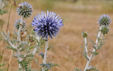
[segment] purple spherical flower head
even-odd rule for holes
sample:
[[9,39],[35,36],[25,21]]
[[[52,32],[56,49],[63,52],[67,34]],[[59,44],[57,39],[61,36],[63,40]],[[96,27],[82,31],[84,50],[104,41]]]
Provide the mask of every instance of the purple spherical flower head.
[[23,2],[20,4],[19,5],[17,8],[18,15],[23,16],[25,18],[30,17],[30,15],[31,15],[33,10],[31,4],[28,4],[28,2],[24,2],[23,4]]
[[107,15],[102,15],[98,21],[99,26],[109,26],[111,23],[110,17]]
[[57,15],[53,12],[51,12],[47,11],[47,15],[45,12],[41,12],[41,14],[38,14],[35,18],[34,16],[34,20],[32,22],[32,26],[34,26],[34,31],[41,37],[46,40],[48,40],[48,38],[49,36],[52,40],[53,36],[56,37],[56,34],[57,36],[59,30],[61,29],[59,28],[63,26],[62,22],[64,21],[61,19],[62,18],[58,16],[60,15]]

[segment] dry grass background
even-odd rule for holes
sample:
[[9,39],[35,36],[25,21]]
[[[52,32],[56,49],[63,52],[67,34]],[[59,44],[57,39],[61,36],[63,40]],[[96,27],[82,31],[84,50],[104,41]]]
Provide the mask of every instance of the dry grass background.
[[[86,62],[85,58],[79,53],[83,51],[81,47],[79,46],[83,45],[82,46],[84,45],[82,41],[83,41],[83,37],[82,39],[81,34],[83,31],[87,31],[89,35],[89,37],[88,38],[93,40],[94,41],[95,41],[97,32],[98,32],[98,26],[97,22],[100,16],[105,13],[106,14],[108,14],[111,18],[112,21],[113,19],[113,14],[111,9],[113,9],[112,6],[110,10],[106,10],[110,7],[107,8],[104,3],[100,5],[98,2],[93,3],[91,2],[87,3],[87,2],[78,1],[77,3],[67,2],[61,2],[57,1],[59,2],[54,2],[54,5],[50,4],[50,11],[53,11],[60,15],[64,21],[63,22],[64,26],[60,31],[58,36],[52,40],[49,41],[49,46],[54,47],[48,51],[48,57],[47,62],[50,62],[58,64],[61,67],[55,67],[51,70],[54,71],[74,71],[75,67],[76,68],[84,69]],[[105,43],[97,56],[92,59],[91,64],[92,65],[95,67],[96,67],[101,71],[113,71],[113,31],[112,33],[113,27],[113,20],[112,23],[110,26],[110,30],[109,34],[104,37],[104,38],[108,40],[104,40],[108,43]],[[33,4],[34,10],[33,14],[30,18],[26,19],[26,21],[27,25],[30,25],[34,16],[41,12],[43,9],[46,13],[46,9],[45,6],[41,7],[43,4],[41,6],[40,1],[41,0],[23,0],[26,1],[31,2],[32,6]],[[19,18],[19,16],[17,16],[15,7],[14,7],[11,12],[10,23],[9,27],[9,31],[13,34],[14,29],[15,31],[14,24],[15,20]],[[9,69],[13,71],[17,70],[18,68],[17,62],[15,58],[12,58],[12,59]],[[37,66],[34,60],[31,66],[35,69],[39,69],[40,65],[38,64],[42,63],[42,61],[41,57],[37,57],[40,55],[36,54],[36,57],[38,61],[38,62]],[[5,49],[3,58],[3,62],[7,62],[9,61],[9,57],[12,51]],[[6,21],[6,23],[7,23],[7,14],[4,15],[0,17]],[[2,41],[0,44],[0,53],[2,50],[4,46]],[[91,43],[89,41],[89,50],[93,48]],[[6,24],[5,24],[3,28],[3,30],[6,30]],[[103,8],[103,7],[106,7],[104,11]],[[27,26],[27,27],[28,28],[30,26]],[[44,5],[46,5],[45,3]],[[52,6],[54,7],[51,7]]]

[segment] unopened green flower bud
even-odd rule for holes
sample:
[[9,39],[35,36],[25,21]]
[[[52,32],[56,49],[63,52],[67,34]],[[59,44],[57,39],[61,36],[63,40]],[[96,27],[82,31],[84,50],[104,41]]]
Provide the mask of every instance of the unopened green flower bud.
[[16,27],[17,31],[21,25],[22,27],[22,29],[25,28],[25,21],[23,21],[23,23],[24,24],[20,25],[20,21],[22,20],[18,19],[15,23],[15,29]]
[[109,32],[109,28],[107,27],[102,27],[101,32],[101,33],[105,35],[106,34]]
[[87,37],[88,35],[88,33],[87,32],[83,32],[82,34],[83,38]]

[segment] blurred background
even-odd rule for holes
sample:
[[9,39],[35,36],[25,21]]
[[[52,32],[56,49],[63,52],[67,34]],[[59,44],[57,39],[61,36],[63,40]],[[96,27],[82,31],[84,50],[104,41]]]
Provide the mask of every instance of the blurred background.
[[[48,51],[48,55],[47,62],[50,62],[58,64],[61,67],[56,67],[52,68],[52,71],[74,71],[75,68],[78,68],[83,70],[85,66],[87,61],[86,60],[80,52],[83,52],[83,49],[79,46],[84,46],[83,41],[83,37],[82,39],[81,33],[84,31],[88,32],[88,39],[93,39],[91,40],[96,41],[96,36],[99,27],[97,23],[100,16],[101,16],[104,14],[108,14],[111,18],[111,20],[113,19],[113,0],[16,0],[17,4],[17,5],[14,5],[14,1],[12,0],[12,1],[10,0],[10,4],[9,4],[7,9],[8,13],[4,14],[5,15],[0,16],[0,19],[4,20],[4,26],[3,24],[0,24],[1,27],[3,25],[3,30],[6,31],[7,24],[9,19],[9,30],[13,36],[15,28],[14,27],[15,20],[19,19],[20,18],[17,14],[16,9],[18,5],[20,3],[26,1],[30,3],[33,7],[33,9],[34,9],[31,17],[27,19],[25,19],[27,24],[27,28],[29,29],[30,28],[31,30],[31,26],[30,25],[32,21],[34,16],[35,16],[42,11],[46,12],[47,10],[52,11],[59,15],[60,15],[63,20],[63,22],[64,26],[61,29],[58,36],[52,40],[50,40],[49,46],[53,48]],[[112,23],[109,27],[110,29],[110,31],[104,38],[107,43],[104,44],[96,57],[93,58],[90,64],[92,65],[101,71],[113,71],[113,34],[112,29],[113,31],[113,20]],[[9,67],[9,71],[14,71],[18,69],[18,65],[16,59],[14,58],[13,57],[11,63]],[[38,59],[38,64],[35,63],[35,61],[33,61],[32,66],[35,69],[39,69],[42,62],[42,58],[37,53],[36,56],[37,61]],[[8,63],[10,57],[11,51],[5,48],[3,58],[3,62],[7,62]],[[0,53],[2,53],[2,51],[5,46],[3,42],[0,42]],[[90,51],[93,47],[92,48],[92,44],[89,40],[89,44],[88,48]],[[7,67],[7,63],[5,66]],[[10,17],[10,19],[8,18]],[[9,15],[10,13],[10,16]]]

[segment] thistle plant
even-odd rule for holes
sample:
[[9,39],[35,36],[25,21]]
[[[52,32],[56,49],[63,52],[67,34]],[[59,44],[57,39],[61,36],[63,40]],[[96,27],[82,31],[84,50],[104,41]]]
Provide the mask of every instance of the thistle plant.
[[[2,40],[7,43],[7,44],[6,48],[12,50],[13,50],[13,52],[12,56],[16,58],[17,58],[17,59],[19,66],[19,71],[31,71],[30,61],[31,62],[35,59],[34,56],[36,52],[39,52],[41,56],[42,55],[44,59],[43,60],[42,69],[40,70],[44,71],[48,71],[51,67],[55,66],[59,66],[56,64],[46,63],[47,53],[48,48],[49,50],[48,46],[49,38],[53,39],[53,36],[56,37],[56,34],[57,36],[60,29],[60,27],[62,27],[63,26],[61,16],[60,18],[58,14],[57,16],[54,12],[51,12],[47,11],[47,15],[45,12],[41,12],[41,14],[39,14],[35,17],[34,18],[33,22],[32,23],[33,28],[34,26],[34,30],[30,33],[32,34],[27,34],[27,32],[26,25],[27,25],[24,19],[30,17],[30,16],[32,13],[33,9],[30,3],[29,5],[28,2],[24,2],[24,3],[19,4],[17,8],[18,15],[22,17],[16,21],[14,25],[17,30],[18,31],[14,31],[15,34],[13,38],[11,40],[10,35],[10,33],[2,32],[2,34],[4,38]],[[40,45],[42,45],[44,39],[45,43],[45,54],[42,53],[37,50],[40,49]]]
[[17,57],[17,59],[19,66],[19,70],[22,71],[30,71],[29,65],[31,61],[35,59],[34,56],[36,52],[37,52],[40,47],[38,46],[40,46],[42,41],[41,40],[39,36],[34,33],[34,31],[31,32],[31,34],[27,34],[26,24],[24,19],[30,16],[32,11],[32,7],[29,3],[28,5],[28,2],[26,2],[19,4],[19,5],[17,9],[18,14],[21,16],[21,19],[17,20],[15,23],[15,25],[14,25],[17,30],[18,31],[14,31],[15,33],[14,38],[10,39],[10,33],[2,32],[3,37],[4,37],[3,41],[7,42],[8,45],[5,47],[14,51],[12,52],[14,52],[12,56],[14,56],[16,59]]
[[[52,39],[57,36],[60,29],[63,25],[63,21],[60,16],[53,12],[51,12],[47,11],[47,13],[43,12],[41,12],[41,14],[36,15],[33,20],[31,24],[33,27],[33,29],[28,34],[28,29],[26,29],[27,22],[26,24],[25,19],[26,19],[32,15],[33,9],[31,5],[27,2],[23,2],[18,5],[17,10],[18,15],[22,17],[21,18],[15,21],[14,26],[16,30],[14,33],[13,37],[11,36],[9,30],[8,32],[4,32],[0,33],[2,34],[4,38],[1,37],[2,40],[7,43],[6,48],[12,50],[11,58],[12,56],[15,57],[17,59],[18,65],[19,70],[17,71],[35,71],[31,69],[33,68],[32,67],[30,63],[34,60],[38,61],[35,58],[35,54],[38,53],[42,56],[43,60],[42,64],[39,64],[43,67],[37,71],[51,71],[51,67],[55,66],[59,66],[56,64],[48,63],[46,62],[47,58],[47,53],[50,48],[49,47],[49,40]],[[95,42],[91,40],[90,40],[93,44],[93,50],[88,50],[88,39],[87,37],[89,36],[87,32],[83,32],[82,35],[82,36],[84,40],[84,46],[80,46],[83,48],[84,52],[82,53],[85,58],[87,61],[86,65],[83,71],[100,71],[91,65],[90,64],[91,61],[94,55],[95,57],[98,53],[98,50],[100,50],[102,46],[105,42],[103,41],[103,37],[108,34],[109,30],[109,28],[108,28],[111,23],[110,17],[107,15],[102,15],[98,21],[99,27],[96,41]],[[4,14],[5,13],[3,9],[5,4],[5,1],[7,0],[0,0],[0,15]],[[42,47],[40,47],[43,43],[44,41],[45,43],[45,50],[44,54],[38,50]],[[0,63],[0,70],[1,71],[5,70],[6,69],[2,68],[1,67],[5,65],[4,63]],[[82,71],[77,68],[75,71]],[[10,58],[9,60],[9,65],[10,63]],[[8,68],[7,70],[8,71]]]
[[[102,15],[98,21],[98,23],[100,27],[98,31],[96,42],[94,42],[91,40],[90,40],[93,44],[93,50],[92,51],[88,51],[88,46],[87,48],[88,44],[87,41],[88,43],[87,36],[88,38],[88,33],[87,32],[83,32],[82,35],[82,36],[84,39],[84,45],[85,43],[84,47],[82,47],[84,50],[83,54],[82,52],[83,56],[87,59],[86,67],[85,65],[84,71],[93,71],[91,70],[96,71],[100,71],[98,70],[92,66],[89,65],[92,59],[92,57],[97,55],[98,54],[97,51],[101,49],[102,45],[106,42],[103,41],[103,37],[107,34],[108,34],[109,30],[108,26],[111,24],[111,21],[109,16],[107,15]],[[75,69],[75,71],[81,71],[83,70]],[[91,53],[91,55],[88,54]]]
[[60,18],[58,14],[57,16],[54,12],[51,12],[47,11],[47,15],[45,12],[41,12],[41,14],[39,14],[35,17],[34,18],[33,23],[32,21],[32,26],[34,26],[34,30],[38,36],[39,35],[44,41],[45,39],[45,51],[44,55],[43,64],[41,64],[42,66],[42,71],[46,71],[49,70],[45,67],[50,67],[51,64],[47,63],[46,64],[47,52],[48,48],[49,38],[53,39],[53,35],[55,38],[56,36],[57,35],[59,30],[61,29],[59,28],[63,26],[61,16]]

